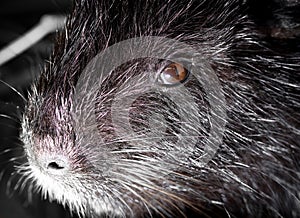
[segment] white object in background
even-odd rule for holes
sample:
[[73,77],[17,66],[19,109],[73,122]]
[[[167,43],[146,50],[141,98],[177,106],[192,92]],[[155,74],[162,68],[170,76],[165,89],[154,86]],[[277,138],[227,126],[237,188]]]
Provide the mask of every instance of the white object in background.
[[12,59],[23,52],[43,38],[45,36],[50,33],[62,28],[64,26],[66,18],[64,16],[58,15],[43,15],[45,16],[41,17],[40,22],[26,33],[5,47],[0,51],[0,66]]

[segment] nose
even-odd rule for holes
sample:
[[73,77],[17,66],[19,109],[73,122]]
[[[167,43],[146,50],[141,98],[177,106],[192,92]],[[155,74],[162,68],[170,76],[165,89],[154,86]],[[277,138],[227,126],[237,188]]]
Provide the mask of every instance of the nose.
[[64,163],[62,164],[56,161],[52,161],[54,162],[50,162],[47,167],[48,169],[57,170],[63,170],[65,168],[65,164]]
[[39,167],[45,172],[49,174],[58,175],[63,175],[67,173],[69,171],[70,167],[70,162],[67,158],[62,155],[46,155],[46,154],[38,157],[37,160]]

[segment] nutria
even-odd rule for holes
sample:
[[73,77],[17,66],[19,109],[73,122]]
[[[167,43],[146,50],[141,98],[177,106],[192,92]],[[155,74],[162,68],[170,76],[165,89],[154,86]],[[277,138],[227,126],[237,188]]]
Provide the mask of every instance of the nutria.
[[293,217],[300,217],[300,148],[299,139],[300,110],[299,57],[270,48],[263,40],[265,32],[258,28],[256,21],[247,15],[247,1],[230,0],[202,1],[187,0],[169,1],[150,0],[144,1],[119,1],[75,0],[72,12],[63,31],[58,36],[53,54],[44,71],[32,87],[23,117],[21,137],[28,162],[19,167],[23,179],[32,183],[41,190],[41,194],[68,206],[73,212],[84,217]]

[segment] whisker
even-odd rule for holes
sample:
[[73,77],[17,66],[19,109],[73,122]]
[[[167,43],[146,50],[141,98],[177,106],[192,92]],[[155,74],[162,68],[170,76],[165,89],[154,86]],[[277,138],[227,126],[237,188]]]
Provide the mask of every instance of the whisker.
[[[119,190],[114,188],[115,189],[106,188],[105,189],[107,192],[108,199],[110,199],[109,204],[113,206],[111,207],[115,207],[113,205],[115,204],[114,200],[117,199],[121,202],[120,203],[126,207],[131,215],[133,216],[133,214],[134,214],[132,210],[128,204],[125,200],[122,195],[123,195]],[[122,217],[126,217],[126,215],[125,214],[121,214]],[[103,187],[102,190],[104,190]]]
[[18,124],[20,123],[20,120],[17,119],[9,115],[4,114],[0,114],[0,117],[8,119],[13,121]]
[[26,98],[19,92],[21,91],[19,91],[11,85],[8,83],[0,79],[0,82],[4,84],[17,94],[23,101],[23,102],[27,102]]
[[148,214],[149,214],[151,218],[152,216],[153,218],[152,213],[150,209],[149,206],[155,210],[155,211],[159,213],[161,217],[164,217],[164,215],[157,210],[152,204],[145,199],[139,194],[131,188],[132,184],[129,184],[123,181],[117,179],[114,181],[119,181],[117,182],[130,192],[134,195],[141,200],[145,207],[148,212]]
[[[127,142],[127,143],[131,142],[135,142],[148,140],[149,141],[159,139],[176,139],[179,137],[175,136],[170,136],[158,137],[154,136],[150,137],[141,136],[137,136],[135,137],[121,138],[116,138],[111,141],[103,143],[106,145],[112,145],[116,143],[122,143]],[[204,138],[198,135],[185,135],[183,136],[179,136],[182,138]]]

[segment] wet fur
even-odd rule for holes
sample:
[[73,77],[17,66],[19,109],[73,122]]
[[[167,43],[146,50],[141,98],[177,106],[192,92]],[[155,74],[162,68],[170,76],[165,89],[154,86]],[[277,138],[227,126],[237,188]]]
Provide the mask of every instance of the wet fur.
[[[33,178],[31,182],[42,190],[43,195],[67,205],[76,213],[86,216],[99,216],[102,212],[112,216],[137,217],[193,217],[197,216],[210,217],[300,217],[300,148],[299,139],[300,109],[299,58],[294,54],[278,53],[267,46],[254,21],[246,15],[247,4],[240,1],[159,1],[112,1],[80,0],[74,2],[74,10],[68,20],[66,30],[58,37],[53,55],[41,77],[33,87],[24,116],[22,137],[29,163],[21,167],[28,178]],[[197,165],[197,152],[202,153],[200,144],[195,149],[194,162],[187,159],[180,160],[178,168],[172,168],[178,163],[168,154],[172,147],[172,140],[162,138],[159,143],[140,147],[128,147],[129,138],[121,139],[115,136],[113,128],[110,124],[109,108],[113,97],[123,83],[137,74],[146,73],[161,63],[151,59],[138,60],[121,66],[111,73],[110,80],[99,94],[98,107],[98,130],[105,139],[105,144],[97,144],[97,137],[91,133],[86,139],[76,132],[77,125],[87,132],[85,124],[73,119],[72,114],[74,110],[71,100],[76,82],[88,62],[98,53],[109,46],[126,39],[147,35],[173,38],[200,49],[218,76],[226,98],[227,121],[222,144],[213,159],[205,166]],[[148,128],[144,121],[154,104],[157,111],[171,119],[167,125],[173,138],[180,123],[179,110],[166,100],[161,100],[162,93],[158,93],[136,101],[135,106],[141,117],[132,116],[133,126],[140,132]],[[52,178],[39,170],[38,156],[59,154],[68,158],[71,164],[68,176]],[[203,91],[192,79],[186,84],[202,109],[195,117],[205,128],[198,132],[199,137],[205,137],[210,127],[208,112],[210,107]],[[131,95],[129,87],[123,90],[124,95]],[[201,124],[190,121],[190,126]],[[141,142],[147,142],[147,138],[140,138]]]

